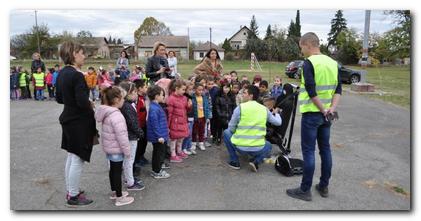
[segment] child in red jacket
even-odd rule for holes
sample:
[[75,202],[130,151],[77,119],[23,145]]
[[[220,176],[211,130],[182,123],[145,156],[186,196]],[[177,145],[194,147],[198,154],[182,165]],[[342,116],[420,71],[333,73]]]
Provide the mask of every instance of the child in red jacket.
[[[148,133],[147,132],[146,121],[147,114],[146,103],[146,93],[148,88],[144,79],[136,79],[134,82],[137,89],[138,97],[136,105],[137,114],[139,127],[142,129],[144,134]],[[144,156],[146,149],[147,144],[147,140],[146,138],[144,139],[139,139],[137,146],[137,149],[135,157],[134,165],[133,170],[134,168],[134,175],[138,174],[138,168],[145,165],[149,163],[149,162]]]
[[172,80],[169,87],[170,95],[167,101],[168,117],[168,124],[170,139],[170,147],[171,153],[170,162],[182,162],[182,159],[186,159],[188,157],[187,154],[182,151],[182,145],[183,139],[189,136],[188,122],[187,115],[187,111],[191,108],[191,104],[184,95],[186,88],[186,84],[181,80]]

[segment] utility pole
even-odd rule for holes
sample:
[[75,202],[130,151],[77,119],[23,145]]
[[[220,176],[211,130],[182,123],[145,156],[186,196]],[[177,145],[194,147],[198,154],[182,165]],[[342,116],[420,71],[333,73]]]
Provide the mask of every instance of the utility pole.
[[37,39],[38,53],[41,54],[40,49],[39,34],[39,30],[37,22],[37,10],[35,10],[35,22],[37,35]]
[[370,10],[366,10],[365,13],[365,20],[364,33],[363,46],[363,50],[361,64],[362,66],[366,66],[368,62],[368,43],[370,24],[370,15],[371,11]]
[[212,28],[211,27],[209,28],[210,32],[210,40],[209,47],[212,48],[211,43],[212,45]]
[[187,29],[188,38],[187,47],[187,60],[191,59],[190,58],[190,39],[189,30],[189,26]]

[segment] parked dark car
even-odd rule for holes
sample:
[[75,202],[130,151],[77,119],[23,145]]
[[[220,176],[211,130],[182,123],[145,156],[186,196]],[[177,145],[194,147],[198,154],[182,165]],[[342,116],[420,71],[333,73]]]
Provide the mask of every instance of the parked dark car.
[[342,82],[352,83],[356,83],[360,82],[361,78],[361,74],[360,71],[344,67],[341,63],[338,63],[339,69],[339,74]]
[[294,60],[287,65],[285,69],[285,74],[290,78],[300,79],[301,78],[301,74],[300,70],[304,62],[303,60]]
[[[355,83],[360,82],[361,78],[361,74],[360,71],[351,69],[344,66],[340,63],[338,63],[339,71],[340,78],[342,82],[351,83]],[[290,78],[300,79],[301,77],[302,72],[302,68],[304,61],[302,60],[294,60],[287,65],[285,70],[285,74]]]

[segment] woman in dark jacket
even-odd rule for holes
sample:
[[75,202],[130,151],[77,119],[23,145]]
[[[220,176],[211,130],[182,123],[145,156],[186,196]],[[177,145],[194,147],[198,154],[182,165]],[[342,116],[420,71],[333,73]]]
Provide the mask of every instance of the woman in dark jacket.
[[222,84],[224,85],[221,85],[222,88],[217,95],[215,99],[217,99],[215,101],[217,116],[218,121],[216,121],[216,141],[219,146],[221,144],[221,140],[222,132],[228,127],[228,123],[230,120],[234,110],[236,106],[235,98],[231,93],[230,88],[230,84],[226,83]]
[[147,62],[146,69],[146,77],[148,77],[151,85],[158,81],[159,79],[164,78],[168,78],[169,74],[171,73],[166,56],[166,45],[160,42],[155,42],[154,47],[154,56],[150,57]]
[[83,75],[80,69],[84,62],[85,57],[83,53],[84,49],[81,45],[71,42],[64,42],[60,49],[60,56],[66,66],[60,72],[57,78],[56,89],[56,96],[57,102],[64,105],[63,111],[59,118],[60,123],[62,127],[62,141],[61,148],[68,152],[67,160],[65,169],[66,187],[68,192],[67,203],[70,206],[81,206],[91,204],[93,201],[86,198],[83,193],[79,192],[79,186],[83,165],[85,161],[89,162],[92,152],[94,136],[97,134],[96,125],[94,117],[93,104],[89,99],[89,90]]

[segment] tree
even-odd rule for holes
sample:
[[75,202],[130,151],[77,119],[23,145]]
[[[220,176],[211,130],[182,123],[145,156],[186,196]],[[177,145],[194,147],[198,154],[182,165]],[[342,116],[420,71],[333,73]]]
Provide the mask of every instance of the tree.
[[123,44],[122,40],[119,38],[118,37],[117,44]]
[[89,31],[81,30],[83,31],[79,31],[76,35],[76,37],[81,38],[93,38],[93,36],[91,32]]
[[265,34],[264,40],[270,39],[273,38],[273,33],[271,27],[271,25],[269,24],[266,31],[266,36]]
[[291,20],[290,24],[288,28],[288,33],[287,37],[295,36],[295,30],[296,26],[294,22]]
[[358,40],[358,36],[355,30],[351,29],[346,29],[339,33],[338,37],[337,38],[337,46],[338,50],[336,55],[335,56],[337,60],[344,64],[356,64],[361,56],[362,45],[362,41]]
[[108,44],[112,44],[112,39],[111,35],[109,36],[107,42],[108,40]]
[[299,46],[294,38],[295,37],[287,37],[287,39],[283,42],[282,47],[282,49],[281,49],[285,57],[283,58],[286,59],[288,61],[294,60],[300,58],[300,51],[301,53]]
[[298,9],[297,11],[295,24],[295,28],[294,32],[295,36],[297,36],[299,39],[301,36],[301,32],[300,17],[300,12]]
[[346,25],[346,20],[343,16],[342,10],[338,10],[335,15],[335,17],[331,22],[331,29],[328,35],[328,47],[332,45],[335,46],[336,46],[337,40],[339,34],[346,29],[347,29]]
[[230,43],[226,37],[222,46],[223,49],[227,52],[232,51],[232,47],[231,47]]
[[153,17],[147,17],[139,27],[139,28],[135,30],[134,34],[135,46],[135,56],[136,60],[138,55],[137,51],[137,47],[140,41],[142,36],[150,36],[169,35],[173,35],[168,27],[166,27],[164,23],[160,22]]
[[405,57],[410,57],[411,41],[411,15],[409,10],[393,10],[391,11],[387,11],[384,13],[395,17],[395,23],[398,25],[395,28],[385,33],[384,37],[386,41],[385,43],[389,46],[392,55],[402,58]]
[[247,37],[247,40],[251,39],[255,39],[258,38],[258,27],[257,22],[254,15],[253,14],[250,24],[250,30]]

